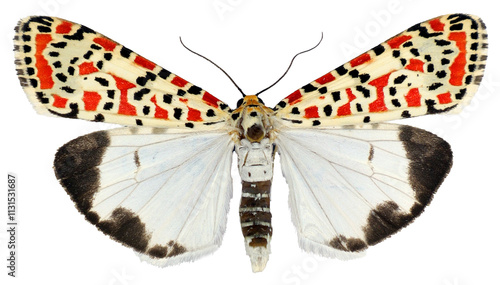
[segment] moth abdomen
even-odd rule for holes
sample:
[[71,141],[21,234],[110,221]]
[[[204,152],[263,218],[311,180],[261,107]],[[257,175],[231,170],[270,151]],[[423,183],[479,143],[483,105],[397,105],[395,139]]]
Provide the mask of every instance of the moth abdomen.
[[256,246],[262,245],[267,246],[267,237],[272,235],[271,219],[272,215],[270,211],[270,197],[271,181],[255,182],[247,182],[243,181],[242,199],[240,205],[240,221],[242,226],[242,230],[245,237],[252,237],[252,243]]
[[269,251],[272,232],[271,219],[272,215],[270,211],[270,202],[271,180],[266,181],[252,182],[242,181],[242,195],[239,212],[242,231],[245,238],[245,244],[247,253],[251,258],[253,271],[261,271],[267,262]]

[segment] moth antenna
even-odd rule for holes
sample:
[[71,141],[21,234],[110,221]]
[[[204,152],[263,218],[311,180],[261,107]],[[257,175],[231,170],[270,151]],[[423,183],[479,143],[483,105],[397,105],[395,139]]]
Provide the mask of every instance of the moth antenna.
[[319,41],[316,45],[311,48],[300,52],[295,55],[292,59],[288,67],[282,76],[272,84],[266,88],[255,94],[256,95],[258,95],[266,91],[278,83],[287,73],[290,69],[296,57],[300,55],[301,54],[308,52],[316,48],[321,42],[323,38],[323,33],[321,33],[321,37]]
[[223,72],[231,81],[243,96],[244,97],[246,96],[244,92],[242,90],[229,75],[227,72],[211,60],[204,56],[192,50],[186,46],[183,42],[181,37],[179,37],[181,43],[187,50],[200,57],[206,60],[211,63]]

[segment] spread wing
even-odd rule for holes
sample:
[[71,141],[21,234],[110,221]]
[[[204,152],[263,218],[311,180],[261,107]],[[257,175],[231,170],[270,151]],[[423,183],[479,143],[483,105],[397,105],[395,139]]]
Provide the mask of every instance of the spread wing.
[[481,81],[487,56],[487,35],[485,26],[479,17],[462,14],[452,14],[435,18],[412,27],[299,89],[284,99],[275,107],[276,115],[284,124],[294,127],[349,125],[367,123],[373,123],[422,115],[453,111],[458,111],[469,102]]
[[331,257],[350,258],[391,235],[407,225],[422,212],[432,199],[434,193],[444,179],[452,165],[452,154],[449,145],[442,139],[426,131],[409,126],[386,124],[371,124],[349,129],[318,128],[314,129],[286,128],[281,129],[276,141],[281,160],[283,174],[290,188],[290,205],[293,222],[297,229],[300,245],[304,250]]
[[28,97],[38,112],[42,114],[114,123],[133,126],[139,125],[161,127],[171,127],[193,129],[212,129],[221,127],[229,116],[228,106],[207,92],[106,37],[85,26],[54,17],[34,16],[21,20],[16,28],[15,43],[15,55],[19,79]]
[[58,150],[54,163],[55,172],[58,179],[86,219],[111,238],[137,251],[143,259],[156,265],[164,266],[194,259],[212,252],[220,245],[226,224],[226,217],[232,192],[231,167],[233,143],[226,131],[216,131],[171,133],[164,129],[140,128],[121,128],[108,131],[101,131],[82,136],[67,143]]

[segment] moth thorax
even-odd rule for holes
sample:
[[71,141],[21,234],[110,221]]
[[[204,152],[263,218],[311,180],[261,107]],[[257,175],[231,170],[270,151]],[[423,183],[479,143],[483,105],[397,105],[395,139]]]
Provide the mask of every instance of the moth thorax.
[[265,135],[265,131],[262,125],[257,124],[253,124],[253,125],[246,129],[245,132],[245,136],[248,140],[253,142],[257,142],[261,141],[264,137]]
[[236,151],[238,158],[238,166],[241,177],[243,181],[251,182],[272,180],[273,174],[274,148],[267,137],[258,142],[251,142],[246,139],[242,139],[239,146],[236,146],[235,152]]
[[254,111],[244,112],[247,114],[243,118],[241,122],[241,126],[243,130],[243,134],[246,139],[251,142],[260,142],[267,134],[266,128],[264,122],[265,116],[262,112]]

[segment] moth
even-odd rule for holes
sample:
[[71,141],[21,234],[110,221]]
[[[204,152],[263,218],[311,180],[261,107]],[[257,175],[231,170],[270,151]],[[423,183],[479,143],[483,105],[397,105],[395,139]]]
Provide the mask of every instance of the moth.
[[193,260],[213,252],[220,246],[232,191],[231,164],[233,151],[237,153],[242,190],[239,212],[245,247],[254,272],[262,271],[268,262],[272,234],[270,204],[275,153],[280,155],[282,172],[290,188],[289,203],[300,246],[303,250],[325,256],[345,259],[354,257],[405,227],[421,214],[448,173],[452,164],[452,154],[449,144],[435,134],[410,126],[382,122],[424,115],[457,112],[468,104],[481,81],[487,57],[487,35],[485,26],[479,17],[463,14],[451,14],[438,17],[415,25],[293,92],[272,108],[266,107],[258,95],[247,95],[240,99],[235,110],[205,90],[87,27],[56,17],[34,16],[23,19],[18,23],[14,40],[15,62],[21,85],[38,114],[120,124],[126,127],[87,134],[64,144],[56,153],[54,163],[55,175],[85,218],[113,239],[135,250],[143,260],[161,267]]

